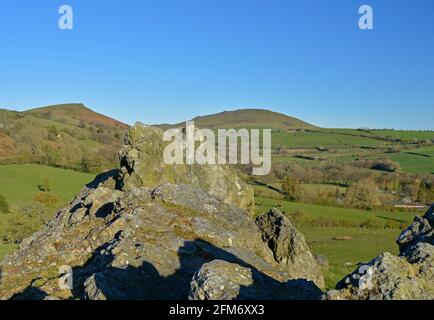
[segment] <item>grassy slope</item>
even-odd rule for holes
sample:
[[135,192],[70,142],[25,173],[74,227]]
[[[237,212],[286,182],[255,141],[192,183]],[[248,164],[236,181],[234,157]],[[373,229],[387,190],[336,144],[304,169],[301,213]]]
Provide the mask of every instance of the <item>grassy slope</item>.
[[[338,227],[334,228],[322,227],[305,227],[300,228],[304,235],[311,249],[314,253],[324,255],[329,260],[329,266],[325,272],[326,284],[329,289],[333,288],[335,284],[347,274],[354,269],[357,263],[369,261],[378,255],[383,252],[390,252],[396,254],[398,249],[395,242],[401,230],[371,230],[359,228],[348,228]],[[295,209],[300,209],[304,211],[307,217],[316,218],[322,217],[339,220],[343,219],[357,222],[361,222],[371,219],[381,221],[394,220],[402,223],[409,224],[414,219],[414,214],[402,212],[398,213],[394,213],[379,211],[365,211],[361,210],[329,207],[296,203],[280,200],[275,200],[264,198],[256,198],[257,213],[265,212],[271,208],[280,205],[282,211],[291,214]],[[345,241],[337,241],[332,238],[340,236],[350,236],[353,240]]]
[[303,210],[308,218],[323,218],[344,219],[353,221],[359,223],[363,222],[369,219],[376,220],[383,222],[390,220],[397,221],[395,222],[410,224],[414,217],[413,214],[405,212],[395,212],[379,211],[375,210],[371,211],[367,211],[355,209],[329,207],[307,204],[291,202],[283,200],[277,201],[272,199],[262,198],[256,199],[258,213],[259,212],[265,212],[277,205],[281,205],[281,210],[287,213],[291,213],[298,209]]
[[[405,153],[401,153],[397,154],[388,155],[390,159],[399,163],[400,163],[401,167],[404,172],[413,173],[429,173],[434,174],[434,156],[428,157],[417,155]],[[420,152],[418,149],[413,152]]]
[[[398,253],[398,248],[395,242],[401,231],[397,230],[373,230],[357,228],[319,228],[301,227],[300,230],[304,235],[313,253],[325,256],[329,260],[329,265],[327,269],[323,271],[326,283],[327,289],[333,289],[338,281],[356,268],[357,263],[364,262],[368,262],[383,252]],[[335,237],[342,237],[344,236],[351,236],[353,240],[347,241],[336,241],[332,239]]]
[[352,146],[350,147],[369,146],[383,146],[387,144],[383,141],[365,137],[357,137],[349,135],[335,133],[321,132],[290,132],[280,131],[273,134],[273,138],[272,143],[274,148],[277,146],[291,148],[312,148],[321,146],[326,147],[345,147]]

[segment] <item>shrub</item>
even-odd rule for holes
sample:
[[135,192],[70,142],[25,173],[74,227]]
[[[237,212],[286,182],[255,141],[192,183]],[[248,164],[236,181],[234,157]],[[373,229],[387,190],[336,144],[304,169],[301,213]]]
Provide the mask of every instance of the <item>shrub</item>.
[[33,199],[33,200],[48,207],[55,207],[59,202],[60,201],[58,197],[50,193],[44,192],[40,192],[36,194],[35,195]]
[[44,178],[40,184],[38,184],[38,189],[43,192],[47,192],[51,191],[51,182],[48,178]]
[[307,219],[306,215],[304,211],[300,209],[296,209],[289,217],[291,221],[292,222],[297,225],[301,225],[305,223]]
[[361,180],[353,185],[349,187],[345,195],[345,199],[344,200],[347,207],[362,209],[370,210],[381,205],[379,195],[374,180],[369,178]]
[[400,164],[391,160],[387,158],[385,159],[380,159],[376,161],[372,164],[371,169],[384,171],[391,172],[399,171],[401,169]]
[[58,136],[59,136],[59,132],[57,128],[58,127],[52,126],[48,129],[48,140],[55,141],[56,141]]
[[0,213],[8,213],[10,212],[10,208],[9,205],[4,196],[0,195]]
[[360,224],[361,229],[362,228],[371,229],[383,229],[384,227],[384,225],[379,221],[371,219],[368,219]]
[[282,184],[282,191],[286,198],[291,201],[295,201],[299,199],[301,196],[303,190],[302,189],[299,180],[292,176],[293,175],[288,175],[283,179]]
[[18,244],[25,238],[33,234],[40,228],[40,224],[35,222],[33,219],[29,219],[23,216],[16,216],[16,217],[8,219],[5,224],[5,229],[2,233],[1,238],[1,242],[7,244]]
[[384,225],[384,229],[399,229],[397,230],[401,229],[401,223],[391,220],[388,220]]

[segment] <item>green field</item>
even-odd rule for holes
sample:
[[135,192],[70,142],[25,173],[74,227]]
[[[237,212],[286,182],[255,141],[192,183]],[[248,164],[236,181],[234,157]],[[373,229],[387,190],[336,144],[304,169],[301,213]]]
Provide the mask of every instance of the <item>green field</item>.
[[407,140],[417,139],[418,140],[430,140],[434,139],[434,131],[424,130],[426,131],[410,130],[404,130],[382,129],[377,129],[361,130],[355,129],[341,128],[339,129],[321,129],[322,131],[327,132],[341,133],[343,134],[364,136],[369,137],[392,138]]
[[[319,254],[324,256],[328,259],[329,265],[323,272],[325,279],[327,289],[333,289],[338,281],[354,270],[359,262],[368,262],[383,252],[389,252],[393,254],[398,254],[398,246],[394,243],[401,231],[397,230],[374,230],[358,228],[322,228],[300,227],[299,229],[304,235],[309,246],[314,254]],[[349,235],[352,239],[348,241],[338,241],[332,239],[335,237],[344,237]]]
[[273,147],[302,148],[313,148],[321,146],[326,147],[332,147],[341,148],[349,146],[355,147],[360,146],[382,146],[387,145],[387,142],[370,138],[336,133],[322,132],[308,132],[302,131],[290,132],[281,130],[273,133],[272,142]]
[[[390,159],[397,162],[401,165],[401,171],[408,173],[427,173],[434,174],[434,156],[428,157],[422,155],[403,153],[395,154],[388,155]],[[420,150],[416,150],[413,152],[421,152]]]
[[86,184],[93,180],[94,175],[63,169],[49,167],[36,165],[0,165],[0,176],[1,180],[0,189],[0,195],[4,196],[11,206],[22,201],[32,200],[35,194],[39,191],[38,186],[45,177],[50,180],[52,188],[51,192],[59,198],[62,202],[66,202],[72,199],[83,187]]
[[280,210],[288,214],[292,213],[296,210],[303,210],[306,214],[307,217],[314,218],[322,218],[345,219],[360,223],[370,219],[378,221],[383,223],[392,220],[401,223],[410,224],[414,217],[414,213],[400,212],[376,211],[378,210],[368,211],[355,209],[330,207],[308,204],[291,202],[283,200],[277,200],[265,198],[257,198],[255,201],[257,205],[257,212],[265,212],[274,207],[280,205]]
[[405,130],[381,130],[375,129],[377,130],[371,130],[372,134],[381,136],[386,137],[391,137],[401,139],[409,140],[413,139],[424,140],[429,140],[434,139],[434,131],[427,131]]
[[[369,261],[383,252],[397,253],[398,248],[395,241],[402,230],[394,229],[372,229],[356,228],[334,227],[319,227],[301,226],[299,228],[303,233],[313,253],[325,256],[329,262],[329,266],[324,272],[327,288],[332,289],[338,281],[351,271],[355,269],[357,263]],[[339,220],[344,220],[361,223],[369,219],[383,223],[383,224],[389,220],[405,224],[410,224],[414,217],[415,213],[399,212],[394,213],[382,211],[366,211],[354,209],[339,208],[289,202],[284,200],[276,200],[264,198],[256,198],[257,214],[265,212],[274,207],[279,206],[279,210],[287,214],[291,214],[296,210],[301,210],[311,219],[325,218]],[[353,239],[346,241],[341,241],[333,240],[334,237],[341,237],[343,236],[351,237]]]

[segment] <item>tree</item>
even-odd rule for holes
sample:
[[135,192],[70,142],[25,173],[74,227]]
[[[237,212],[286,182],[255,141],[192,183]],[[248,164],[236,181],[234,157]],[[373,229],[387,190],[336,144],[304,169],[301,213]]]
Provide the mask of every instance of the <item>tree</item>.
[[52,126],[48,129],[48,139],[52,141],[56,141],[59,135],[59,132],[57,128],[58,127]]
[[349,187],[345,195],[345,203],[347,207],[363,209],[370,210],[381,205],[380,199],[376,184],[372,178],[366,178],[368,179],[363,179]]
[[0,195],[0,213],[9,213],[10,211],[9,205],[4,196]]
[[301,196],[302,192],[302,189],[299,180],[294,177],[295,176],[289,175],[283,179],[282,184],[282,191],[287,199],[294,201],[298,200]]
[[434,201],[434,189],[430,188],[430,186],[424,181],[422,181],[419,186],[417,200],[424,203],[429,203],[433,201]]
[[81,167],[82,171],[90,173],[90,172],[95,173],[97,173],[101,171],[102,167],[102,160],[100,157],[96,156],[90,156],[84,155],[81,162]]

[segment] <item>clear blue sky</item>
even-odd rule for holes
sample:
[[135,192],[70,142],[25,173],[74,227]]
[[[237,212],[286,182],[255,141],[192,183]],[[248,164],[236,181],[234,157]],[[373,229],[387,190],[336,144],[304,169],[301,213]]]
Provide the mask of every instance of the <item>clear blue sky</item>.
[[[37,106],[69,102],[82,102],[95,110],[129,123],[140,121],[147,123],[176,122],[200,115],[240,108],[266,108],[285,113],[327,127],[372,127],[434,129],[434,0],[366,0],[362,1],[344,0],[136,0],[37,0],[0,0],[0,107],[21,110]],[[74,10],[74,31],[62,31],[57,27],[58,9],[63,4],[70,4]],[[358,7],[369,3],[374,9],[374,31],[363,31],[358,28]]]

